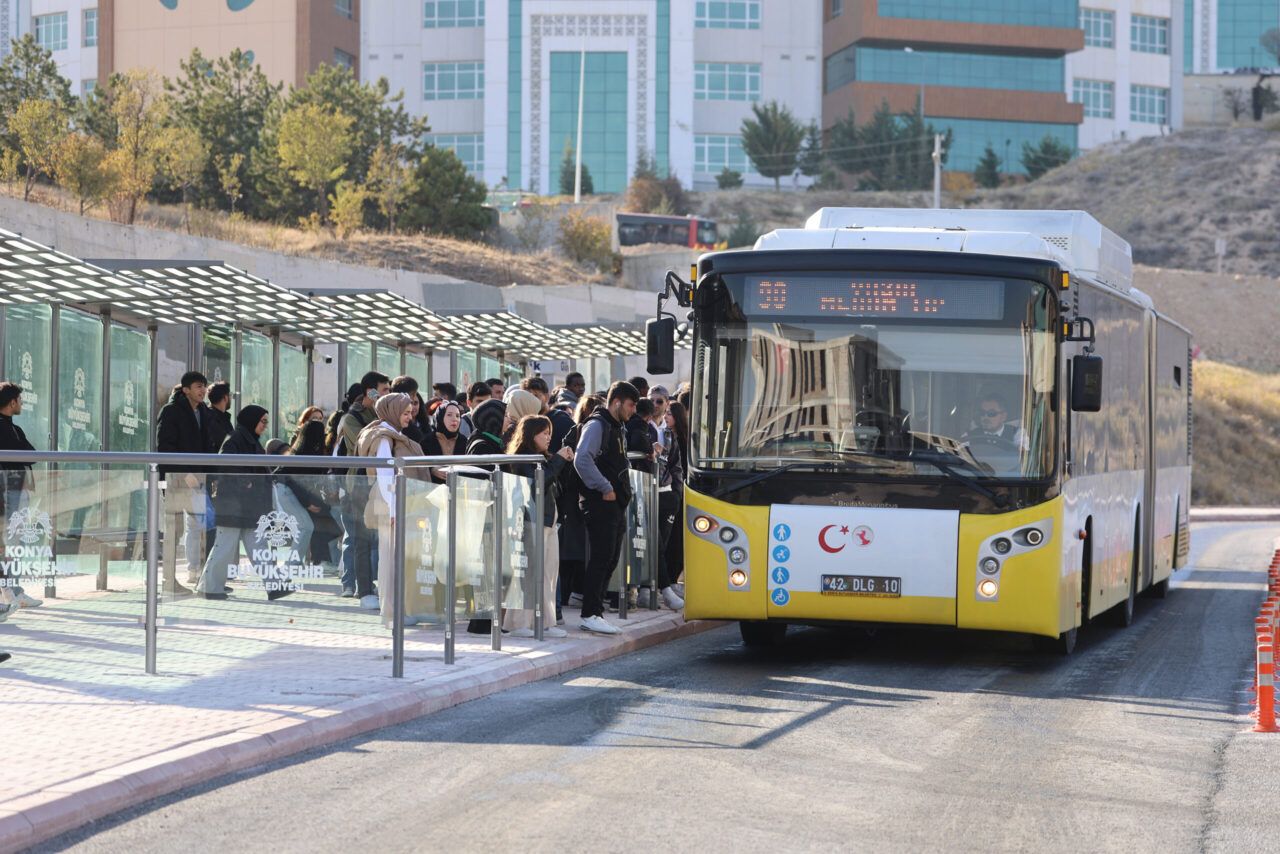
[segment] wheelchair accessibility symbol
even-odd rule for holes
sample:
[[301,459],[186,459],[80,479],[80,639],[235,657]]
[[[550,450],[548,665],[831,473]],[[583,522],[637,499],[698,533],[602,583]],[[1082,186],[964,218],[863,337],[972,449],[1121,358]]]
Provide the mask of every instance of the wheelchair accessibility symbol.
[[788,540],[791,534],[791,529],[786,524],[779,524],[774,528],[773,533],[774,539],[780,542]]
[[779,562],[786,562],[790,556],[790,550],[786,546],[778,545],[773,551],[773,558]]
[[784,606],[788,604],[789,600],[789,594],[787,590],[779,588],[773,592],[771,597],[774,604],[780,606]]
[[788,570],[782,567],[777,567],[773,570],[772,579],[776,585],[785,585],[789,580],[789,574]]

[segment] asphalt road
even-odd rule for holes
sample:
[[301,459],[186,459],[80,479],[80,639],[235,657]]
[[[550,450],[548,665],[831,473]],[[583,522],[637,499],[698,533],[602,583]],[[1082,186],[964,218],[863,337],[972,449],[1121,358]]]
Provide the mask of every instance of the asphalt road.
[[776,654],[749,653],[732,626],[638,653],[206,784],[113,816],[38,847],[39,851],[115,852],[402,851],[746,851],[791,850],[1208,851],[1273,850],[1280,825],[1272,766],[1280,760],[1280,737],[1245,733],[1252,628],[1266,563],[1280,529],[1273,525],[1199,525],[1193,535],[1194,572],[1181,571],[1167,600],[1139,599],[1135,623],[1126,630],[1089,626],[1070,658],[1041,656],[1022,638],[955,632],[798,630]]

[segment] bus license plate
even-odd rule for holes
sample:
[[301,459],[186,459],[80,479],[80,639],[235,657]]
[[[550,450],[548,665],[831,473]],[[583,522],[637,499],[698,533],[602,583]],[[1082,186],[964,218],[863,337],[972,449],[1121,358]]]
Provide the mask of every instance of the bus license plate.
[[821,595],[877,597],[882,598],[898,598],[901,594],[901,577],[856,576],[844,575],[821,575]]

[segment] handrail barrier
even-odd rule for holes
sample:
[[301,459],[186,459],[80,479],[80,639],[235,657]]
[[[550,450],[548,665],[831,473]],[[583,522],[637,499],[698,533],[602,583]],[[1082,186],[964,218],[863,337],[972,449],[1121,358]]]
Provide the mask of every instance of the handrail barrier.
[[[413,499],[409,482],[424,480],[421,469],[444,469],[445,483],[428,485],[444,489],[447,497],[447,553],[443,584],[444,662],[455,663],[455,630],[458,587],[459,526],[463,521],[480,530],[490,523],[491,542],[466,543],[468,549],[490,550],[492,575],[478,586],[492,585],[488,598],[492,621],[491,648],[501,650],[504,578],[511,569],[512,584],[529,585],[518,595],[522,606],[533,600],[535,638],[542,640],[546,621],[555,617],[544,613],[543,528],[545,497],[542,481],[546,459],[540,455],[462,455],[402,457],[349,457],[177,454],[129,452],[0,451],[0,461],[52,466],[39,474],[56,473],[58,464],[97,464],[105,472],[111,466],[137,466],[146,472],[145,668],[147,673],[156,675],[161,574],[161,466],[180,474],[185,468],[206,473],[227,485],[244,474],[224,471],[228,468],[258,471],[281,468],[323,471],[359,469],[391,470],[395,506],[387,521],[393,533],[389,589],[382,594],[391,598],[392,677],[403,677],[405,614],[408,603],[406,576],[408,529],[411,525],[427,531],[429,519],[408,516]],[[47,590],[54,590],[58,573],[56,521],[50,522],[48,513],[31,515],[25,502],[14,499],[20,507],[6,501],[4,527],[5,556],[26,554],[28,547],[10,547],[10,536],[26,537],[22,542],[40,542],[51,560],[40,562],[41,572],[47,573]],[[504,467],[532,463],[535,475],[528,493],[533,500],[520,510],[521,519],[505,519],[503,480]],[[477,476],[488,482],[487,510],[468,504],[468,512],[484,512],[486,519],[460,518],[460,476],[472,480]],[[412,579],[417,587],[426,572],[434,588],[440,586],[435,562]],[[656,585],[656,548],[646,549],[647,574]],[[516,530],[521,544],[531,531],[532,546],[517,549],[507,539]],[[181,528],[164,548],[175,552]],[[625,583],[620,598],[620,614],[625,617]],[[647,475],[651,493],[656,496],[656,478]],[[240,542],[231,554],[238,566]],[[189,503],[175,511],[180,518]],[[422,550],[426,561],[426,539],[424,534]],[[259,539],[266,523],[259,521]]]

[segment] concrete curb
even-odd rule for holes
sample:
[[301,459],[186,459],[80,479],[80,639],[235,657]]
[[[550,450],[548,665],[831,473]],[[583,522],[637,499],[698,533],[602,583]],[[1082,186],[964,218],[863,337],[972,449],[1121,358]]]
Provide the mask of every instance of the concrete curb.
[[1195,522],[1280,522],[1280,507],[1256,506],[1258,507],[1190,507],[1190,521]]
[[12,854],[115,812],[210,779],[387,726],[415,719],[465,702],[587,666],[608,659],[725,625],[715,621],[686,621],[675,613],[651,620],[617,638],[601,638],[599,645],[557,652],[535,660],[512,657],[491,668],[442,683],[374,694],[330,708],[328,716],[304,721],[280,720],[204,739],[80,778],[4,803],[0,811],[0,854]]

